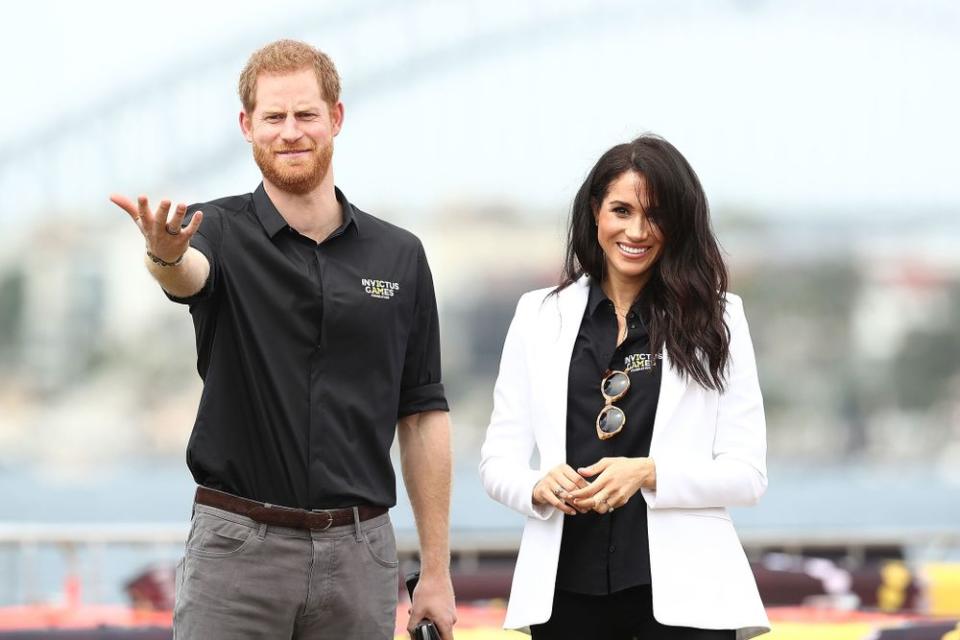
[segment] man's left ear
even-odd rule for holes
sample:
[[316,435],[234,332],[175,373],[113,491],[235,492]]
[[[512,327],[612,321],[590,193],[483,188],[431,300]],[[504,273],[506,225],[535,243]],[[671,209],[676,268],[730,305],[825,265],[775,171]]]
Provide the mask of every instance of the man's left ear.
[[251,117],[242,109],[239,115],[239,122],[243,136],[248,143],[252,143],[252,138]]
[[344,107],[342,102],[338,102],[335,106],[329,108],[330,110],[331,120],[333,127],[333,134],[334,136],[338,135],[342,127],[344,116]]

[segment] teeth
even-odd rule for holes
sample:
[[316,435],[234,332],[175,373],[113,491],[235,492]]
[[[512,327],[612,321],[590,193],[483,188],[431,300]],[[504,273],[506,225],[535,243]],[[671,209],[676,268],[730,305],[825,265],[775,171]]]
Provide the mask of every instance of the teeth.
[[619,248],[626,253],[633,255],[641,255],[647,251],[647,247],[638,247],[640,248],[629,247],[622,244],[618,243]]

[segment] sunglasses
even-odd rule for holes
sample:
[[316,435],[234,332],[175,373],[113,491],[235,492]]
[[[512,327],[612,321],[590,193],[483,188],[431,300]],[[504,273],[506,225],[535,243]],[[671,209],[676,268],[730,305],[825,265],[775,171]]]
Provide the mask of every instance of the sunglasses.
[[611,438],[619,433],[625,425],[626,418],[624,412],[612,404],[623,397],[630,388],[630,377],[623,371],[607,371],[601,383],[601,392],[605,400],[605,405],[601,410],[596,421],[597,436],[602,440]]

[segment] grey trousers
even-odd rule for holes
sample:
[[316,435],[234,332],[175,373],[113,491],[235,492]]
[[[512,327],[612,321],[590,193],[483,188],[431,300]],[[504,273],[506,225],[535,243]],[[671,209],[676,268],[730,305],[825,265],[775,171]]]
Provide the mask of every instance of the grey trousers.
[[203,505],[196,505],[184,557],[177,569],[174,615],[174,640],[278,639],[291,640],[338,639],[391,640],[394,636],[398,590],[398,565],[395,537],[388,513],[362,522],[316,531],[264,525],[243,516]]

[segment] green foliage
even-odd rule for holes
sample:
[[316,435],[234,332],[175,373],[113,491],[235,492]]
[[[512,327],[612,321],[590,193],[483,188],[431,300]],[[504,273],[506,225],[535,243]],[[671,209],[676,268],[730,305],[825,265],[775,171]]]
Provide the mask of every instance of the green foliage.
[[18,358],[17,347],[22,342],[22,322],[24,298],[24,278],[22,272],[17,270],[12,270],[0,275],[0,360],[4,365]]
[[913,410],[930,408],[946,398],[960,377],[960,284],[954,284],[949,291],[950,300],[947,317],[936,323],[935,328],[913,331],[904,342],[904,346],[894,359],[892,373],[895,394],[901,407]]

